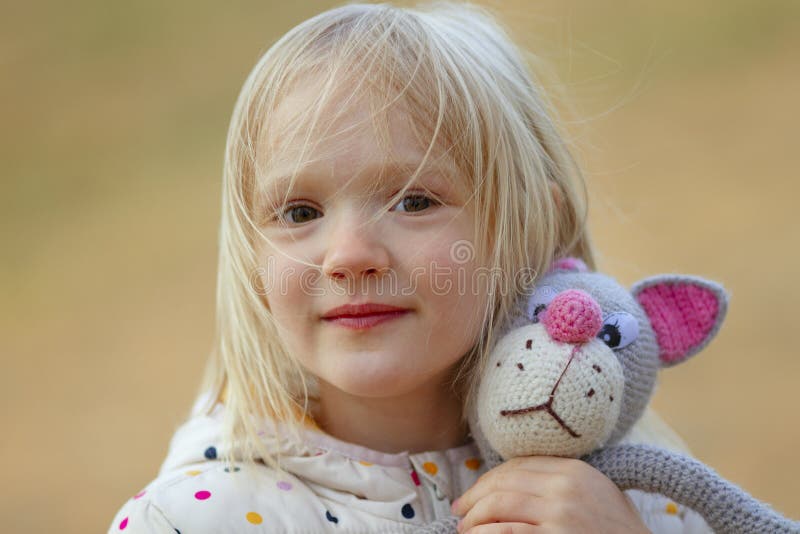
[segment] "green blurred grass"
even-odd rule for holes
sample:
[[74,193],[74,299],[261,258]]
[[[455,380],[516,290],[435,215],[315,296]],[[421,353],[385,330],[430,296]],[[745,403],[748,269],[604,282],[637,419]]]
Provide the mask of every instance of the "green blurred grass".
[[[119,505],[154,476],[173,428],[188,407],[211,343],[220,175],[227,122],[240,85],[260,53],[291,26],[336,2],[309,2],[292,5],[270,2],[195,3],[150,1],[131,4],[41,2],[15,5],[0,20],[0,105],[3,176],[0,193],[0,234],[6,252],[0,265],[0,289],[3,294],[0,389],[4,406],[3,471],[6,475],[0,514],[9,532],[94,531],[105,528]],[[488,2],[507,21],[516,38],[551,64],[562,82],[549,88],[564,91],[576,110],[566,116],[589,174],[593,199],[591,216],[604,268],[629,282],[658,271],[687,271],[719,279],[733,291],[730,317],[718,340],[696,360],[665,374],[654,403],[701,459],[785,513],[800,519],[798,402],[793,393],[800,369],[792,333],[800,294],[796,212],[800,75],[800,3],[795,1],[607,2],[602,1]],[[93,504],[76,508],[74,498]]]

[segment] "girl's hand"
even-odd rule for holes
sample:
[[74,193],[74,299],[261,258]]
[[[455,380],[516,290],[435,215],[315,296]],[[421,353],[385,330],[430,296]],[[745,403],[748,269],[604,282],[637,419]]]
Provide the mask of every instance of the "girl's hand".
[[463,518],[459,524],[459,533],[479,534],[578,533],[613,534],[630,533],[649,533],[632,502],[605,475],[581,460],[546,456],[531,456],[514,458],[487,472],[452,505],[452,512]]

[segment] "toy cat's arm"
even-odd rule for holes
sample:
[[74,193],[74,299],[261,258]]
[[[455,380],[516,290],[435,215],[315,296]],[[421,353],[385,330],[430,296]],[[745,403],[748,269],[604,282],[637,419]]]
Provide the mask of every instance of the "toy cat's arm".
[[635,489],[661,494],[698,512],[715,532],[730,534],[754,534],[759,533],[800,534],[800,523],[785,518],[768,506],[760,502],[735,485],[724,479],[713,470],[702,463],[690,457],[647,445],[617,445],[595,451],[582,459],[603,473],[622,490]]

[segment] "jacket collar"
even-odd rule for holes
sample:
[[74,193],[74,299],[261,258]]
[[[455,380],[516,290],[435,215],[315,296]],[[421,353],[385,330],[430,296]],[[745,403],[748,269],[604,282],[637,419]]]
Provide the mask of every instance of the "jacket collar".
[[[404,452],[394,454],[377,451],[358,445],[345,442],[327,434],[311,423],[300,429],[300,439],[287,439],[288,434],[280,425],[269,422],[260,433],[262,441],[269,451],[278,454],[281,469],[305,481],[330,489],[346,492],[371,501],[392,501],[409,498],[424,479],[433,484],[452,500],[465,489],[457,487],[455,471],[461,465],[478,462],[479,451],[473,442],[455,448],[411,454]],[[160,475],[180,469],[187,469],[223,456],[225,445],[222,441],[222,431],[225,413],[225,404],[217,403],[209,415],[201,414],[199,409],[204,399],[200,398],[195,404],[190,418],[178,428],[171,440],[167,456],[160,469]],[[240,461],[251,460],[260,461],[260,458],[245,458],[240,448],[234,446],[233,457]]]

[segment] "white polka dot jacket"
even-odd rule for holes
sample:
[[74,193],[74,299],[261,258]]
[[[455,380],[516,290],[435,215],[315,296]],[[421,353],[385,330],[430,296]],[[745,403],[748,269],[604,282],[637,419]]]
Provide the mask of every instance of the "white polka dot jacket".
[[[306,534],[327,532],[358,533],[394,533],[415,532],[425,525],[450,516],[450,504],[477,480],[486,468],[474,443],[446,450],[413,454],[386,454],[340,441],[314,428],[304,429],[304,443],[293,443],[264,434],[264,441],[281,453],[282,474],[261,463],[239,462],[230,468],[216,458],[222,454],[220,439],[224,406],[219,403],[210,416],[198,415],[198,408],[204,399],[197,399],[193,416],[177,430],[171,441],[169,451],[157,478],[129,498],[113,519],[109,533],[274,533]],[[711,531],[700,516],[660,495],[630,489],[626,493],[638,509],[646,525],[656,534],[707,533]],[[625,439],[634,442],[657,443],[664,447],[681,448],[682,444],[669,428],[648,413]]]

